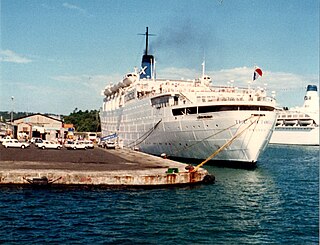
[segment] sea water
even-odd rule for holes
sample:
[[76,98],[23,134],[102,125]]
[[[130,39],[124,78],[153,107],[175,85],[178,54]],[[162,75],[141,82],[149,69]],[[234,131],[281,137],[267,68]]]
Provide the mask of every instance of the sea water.
[[22,188],[0,188],[0,243],[5,244],[162,244],[319,244],[319,147],[269,146],[259,160],[256,169],[250,170],[205,166],[208,171],[216,176],[216,184],[182,188],[88,190],[78,189],[60,189],[38,190]]

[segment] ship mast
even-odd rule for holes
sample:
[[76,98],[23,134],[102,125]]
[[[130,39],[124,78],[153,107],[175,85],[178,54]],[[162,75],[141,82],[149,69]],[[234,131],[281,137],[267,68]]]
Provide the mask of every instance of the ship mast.
[[205,74],[205,60],[203,60],[202,67],[202,78],[204,78]]
[[148,31],[148,27],[146,27],[146,33],[145,34],[146,38],[146,42],[145,55],[148,55],[148,35],[149,35]]
[[155,34],[149,34],[148,29],[148,27],[146,27],[146,32],[144,34],[140,33],[137,35],[144,35],[146,38],[145,42],[146,44],[144,55],[148,55],[148,40],[149,36],[155,36]]

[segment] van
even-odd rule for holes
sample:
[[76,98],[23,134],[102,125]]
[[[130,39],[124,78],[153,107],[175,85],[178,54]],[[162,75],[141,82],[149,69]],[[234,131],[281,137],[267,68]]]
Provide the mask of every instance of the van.
[[93,141],[91,142],[96,142],[97,138],[97,133],[88,133],[88,140]]

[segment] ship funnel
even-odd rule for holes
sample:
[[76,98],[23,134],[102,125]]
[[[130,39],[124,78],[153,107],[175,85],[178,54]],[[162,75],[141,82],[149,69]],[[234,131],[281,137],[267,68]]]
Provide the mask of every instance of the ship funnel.
[[150,79],[154,77],[154,59],[153,55],[149,55],[148,52],[148,37],[150,36],[154,36],[153,34],[149,34],[148,31],[148,27],[146,27],[146,33],[144,34],[139,34],[141,35],[145,35],[146,37],[146,48],[143,56],[141,66],[143,70],[140,75],[140,79],[146,78],[150,78]]
[[305,109],[312,110],[318,110],[319,108],[319,98],[317,90],[317,86],[315,85],[308,85],[307,88],[306,94],[304,98],[304,102],[303,106]]
[[141,66],[144,70],[145,71],[140,74],[140,79],[145,78],[151,78],[153,77],[154,63],[154,57],[151,55],[143,55],[142,60]]

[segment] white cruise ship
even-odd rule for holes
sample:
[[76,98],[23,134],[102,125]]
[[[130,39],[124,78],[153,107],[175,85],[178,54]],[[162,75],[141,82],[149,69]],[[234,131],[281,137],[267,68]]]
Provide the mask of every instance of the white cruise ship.
[[308,85],[304,99],[304,103],[302,107],[297,107],[289,109],[291,110],[285,109],[279,110],[277,118],[276,126],[270,141],[271,144],[277,144],[300,145],[319,145],[319,97],[316,85]]
[[243,88],[228,85],[224,86],[213,85],[210,77],[204,74],[204,65],[201,79],[187,80],[157,79],[155,75],[154,57],[148,54],[148,27],[146,37],[146,48],[142,60],[142,69],[128,74],[118,83],[106,87],[103,92],[104,97],[102,109],[100,113],[102,132],[102,136],[117,134],[119,143],[125,147],[136,148],[143,152],[159,156],[164,153],[170,157],[189,159],[206,159],[219,149],[219,153],[211,160],[247,163],[254,166],[259,156],[268,144],[276,121],[275,102],[274,98],[267,96],[265,89]]

